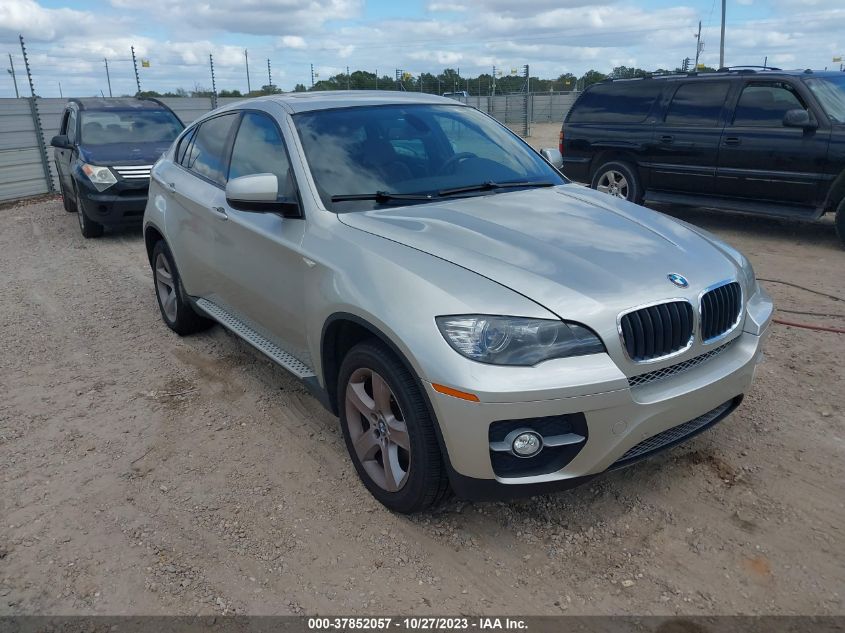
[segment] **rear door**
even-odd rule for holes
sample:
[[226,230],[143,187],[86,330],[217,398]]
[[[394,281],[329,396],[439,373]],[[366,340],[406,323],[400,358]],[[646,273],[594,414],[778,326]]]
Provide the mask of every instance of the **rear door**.
[[788,81],[747,80],[743,85],[733,114],[723,133],[720,152],[716,188],[720,195],[757,200],[815,206],[820,196],[830,134],[829,128],[806,129],[785,127],[782,122],[787,111],[797,109],[809,110],[814,121],[823,121],[809,106],[798,85]]
[[678,82],[676,89],[668,94],[669,101],[662,120],[656,126],[650,160],[649,189],[678,193],[701,194],[711,194],[715,183],[720,139],[725,122],[725,108],[731,81],[692,80]]
[[228,112],[202,121],[193,133],[184,136],[177,148],[175,158],[160,174],[161,184],[168,193],[165,215],[166,228],[171,248],[185,288],[189,295],[214,299],[218,283],[215,256],[221,240],[226,238],[221,232],[226,218],[218,209],[224,208],[226,174],[232,137],[240,113]]
[[[284,350],[310,365],[307,342],[305,338],[304,281],[307,266],[300,247],[305,229],[304,218],[284,217],[279,213],[237,210],[224,201],[227,220],[216,225],[219,237],[215,245],[214,266],[218,274],[216,289],[220,304]],[[264,111],[245,111],[241,120],[232,147],[228,179],[263,173],[272,173],[278,178],[278,202],[300,202],[283,133],[275,118]]]

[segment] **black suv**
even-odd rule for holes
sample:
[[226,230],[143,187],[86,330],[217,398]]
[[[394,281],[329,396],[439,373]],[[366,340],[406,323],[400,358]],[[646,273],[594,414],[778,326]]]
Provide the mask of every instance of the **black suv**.
[[55,159],[65,211],[77,212],[82,235],[88,238],[102,236],[104,225],[115,226],[141,223],[146,204],[151,166],[168,148],[184,127],[178,117],[164,104],[154,99],[117,98],[93,99],[71,99],[63,112],[59,135],[52,138],[51,144],[55,149]]
[[562,125],[560,148],[565,175],[594,188],[638,203],[642,201],[712,207],[766,215],[815,219],[828,212],[836,212],[836,230],[845,242],[845,72],[787,71],[741,67],[710,73],[657,76],[641,79],[605,81],[588,87],[575,102]]

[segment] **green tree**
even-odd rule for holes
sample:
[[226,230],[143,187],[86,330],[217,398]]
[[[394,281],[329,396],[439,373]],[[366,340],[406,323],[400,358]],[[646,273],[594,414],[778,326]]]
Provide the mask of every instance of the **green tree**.
[[591,69],[582,76],[579,81],[581,85],[581,89],[583,89],[590,85],[606,80],[608,77],[607,75],[598,71]]

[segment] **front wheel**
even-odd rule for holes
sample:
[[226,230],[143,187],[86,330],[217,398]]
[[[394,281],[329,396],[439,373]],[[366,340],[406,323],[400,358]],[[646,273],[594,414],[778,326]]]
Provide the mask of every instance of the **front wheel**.
[[341,363],[338,384],[338,402],[342,432],[355,469],[365,486],[376,499],[392,511],[408,514],[424,510],[442,502],[448,491],[448,482],[432,419],[417,380],[390,350],[374,340],[358,344],[352,348]]
[[63,207],[66,212],[72,213],[77,211],[77,208],[75,199],[67,195],[67,193],[63,184],[60,184],[60,190],[62,198]]
[[835,218],[835,225],[837,234],[844,247],[845,245],[845,197],[840,203],[839,203]]
[[103,225],[90,219],[85,211],[78,193],[77,191],[76,198],[77,216],[81,232],[84,237],[88,239],[101,237],[104,233],[104,229]]
[[591,186],[598,191],[639,204],[643,198],[643,193],[639,177],[635,168],[626,162],[618,161],[610,161],[600,166],[596,171],[591,182]]

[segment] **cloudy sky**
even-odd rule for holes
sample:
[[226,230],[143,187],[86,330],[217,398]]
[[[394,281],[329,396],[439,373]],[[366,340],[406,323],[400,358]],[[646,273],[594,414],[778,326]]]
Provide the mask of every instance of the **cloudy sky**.
[[[109,58],[113,93],[135,93],[129,46],[134,44],[137,56],[150,59],[150,68],[140,68],[142,88],[161,91],[210,85],[208,54],[214,54],[218,88],[247,90],[243,50],[248,48],[252,87],[267,83],[267,58],[271,61],[273,82],[288,91],[297,83],[310,84],[310,63],[323,78],[356,67],[391,75],[398,66],[410,72],[437,72],[448,65],[474,76],[495,66],[508,69],[530,63],[532,75],[551,78],[568,71],[579,75],[591,67],[605,72],[618,65],[675,68],[685,56],[694,56],[696,23],[703,21],[704,64],[718,64],[720,4],[719,0],[606,0],[596,3],[579,0],[83,0],[0,0],[0,64],[7,69],[11,52],[21,90],[26,86],[18,34],[25,36],[38,94],[58,97],[60,81],[64,95],[85,96],[107,91],[103,57]],[[840,0],[728,0],[726,59],[728,64],[762,64],[766,54],[771,64],[794,68],[833,66],[831,57],[845,53],[845,7]],[[0,97],[15,96],[10,74],[0,76]]]

